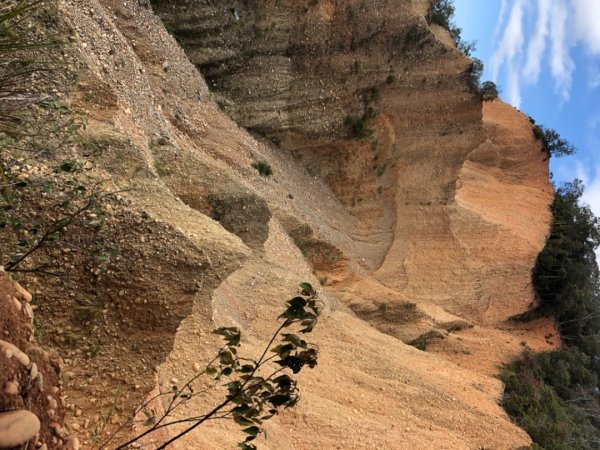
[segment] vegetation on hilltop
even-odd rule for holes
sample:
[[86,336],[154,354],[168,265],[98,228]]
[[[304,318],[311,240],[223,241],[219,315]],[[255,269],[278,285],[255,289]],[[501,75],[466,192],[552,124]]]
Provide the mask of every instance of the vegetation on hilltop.
[[555,130],[541,125],[534,125],[533,130],[534,136],[542,142],[542,150],[546,152],[550,156],[568,156],[574,154],[577,149],[565,139],[561,137],[559,133]]
[[[455,8],[453,0],[434,0],[427,16],[428,23],[434,23],[448,30],[458,49],[466,56],[472,59],[473,62],[468,73],[468,80],[473,90],[480,94],[484,100],[490,100],[498,96],[498,92],[497,87],[494,91],[496,96],[490,96],[489,84],[485,83],[491,83],[495,86],[492,82],[481,83],[481,76],[483,75],[484,67],[483,62],[479,59],[473,56],[476,49],[476,41],[466,41],[461,37],[462,29],[456,25],[454,20]],[[488,95],[484,95],[481,91],[484,86]]]
[[530,434],[535,443],[548,450],[597,449],[600,442],[600,391],[598,387],[600,372],[600,280],[595,251],[600,245],[600,221],[587,206],[580,204],[584,186],[578,179],[559,188],[552,205],[553,225],[547,244],[538,257],[533,274],[533,281],[541,303],[535,315],[551,315],[557,319],[564,347],[556,351],[539,354],[527,351],[522,359],[504,367],[500,378],[506,384],[503,406],[515,421]]

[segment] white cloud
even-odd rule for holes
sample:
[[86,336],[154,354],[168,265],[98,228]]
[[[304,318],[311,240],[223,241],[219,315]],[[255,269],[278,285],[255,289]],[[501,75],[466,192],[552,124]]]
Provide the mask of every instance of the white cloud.
[[509,103],[519,108],[521,101],[521,88],[520,77],[518,67],[514,67],[514,63],[510,62],[507,67],[507,88],[506,90],[508,98],[507,99]]
[[589,52],[593,55],[600,55],[600,2],[597,0],[572,0],[575,13],[575,17],[573,30],[578,40],[584,44]]
[[[500,74],[506,72],[507,96],[511,102],[520,100],[520,93],[523,85],[533,85],[537,83],[542,72],[547,67],[554,81],[555,91],[562,102],[569,101],[575,67],[571,54],[576,45],[583,47],[591,58],[588,82],[590,88],[595,89],[600,87],[600,0],[502,0],[494,37],[502,35],[490,60],[491,77],[496,83]],[[531,30],[525,29],[523,24],[532,22]],[[522,50],[526,48],[524,58]],[[508,10],[508,21],[505,17]]]
[[567,39],[567,21],[569,18],[569,11],[563,0],[553,2],[551,15],[552,21],[550,28],[550,37],[552,48],[550,65],[555,84],[555,88],[557,93],[563,102],[569,100],[572,78],[572,74],[575,68],[574,64],[570,57],[569,50],[570,45]]
[[521,57],[525,37],[523,31],[523,0],[515,0],[510,13],[508,21],[501,40],[496,50],[491,59],[491,76],[493,81],[496,81],[501,67],[506,63],[508,71],[507,75],[509,79],[507,89],[507,94],[511,103],[518,107],[521,99],[520,91],[521,81],[518,61]]
[[498,20],[496,24],[493,36],[493,41],[495,42],[496,41],[498,37],[505,19],[508,4],[508,0],[501,0],[501,3],[499,12],[498,16]]
[[533,36],[530,41],[527,50],[527,56],[526,63],[523,74],[529,85],[537,82],[540,73],[542,60],[546,47],[546,40],[548,33],[548,29],[550,14],[550,10],[552,5],[551,0],[538,0],[538,15]]

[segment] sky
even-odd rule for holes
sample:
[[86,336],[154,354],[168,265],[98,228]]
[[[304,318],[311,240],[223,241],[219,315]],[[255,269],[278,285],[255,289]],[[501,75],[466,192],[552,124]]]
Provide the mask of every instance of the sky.
[[596,215],[600,217],[600,0],[453,0],[456,8],[455,22],[462,30],[462,40],[478,42],[474,56],[484,61],[485,71],[481,81],[493,80],[501,90],[501,98],[534,118],[536,122],[557,131],[578,149],[574,156],[551,159],[551,171],[557,184],[579,178],[586,186],[582,201],[590,206]]

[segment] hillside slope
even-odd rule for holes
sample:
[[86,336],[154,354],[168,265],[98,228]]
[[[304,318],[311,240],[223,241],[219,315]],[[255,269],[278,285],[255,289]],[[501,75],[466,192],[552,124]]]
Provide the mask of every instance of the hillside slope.
[[[523,327],[506,320],[536,303],[529,275],[549,229],[552,189],[548,181],[548,165],[525,115],[498,101],[483,104],[468,86],[470,61],[453,48],[444,30],[430,28],[424,19],[423,3],[404,0],[247,1],[242,9],[236,1],[153,1],[167,29],[145,1],[63,0],[58,11],[72,43],[61,54],[76,81],[59,86],[59,97],[87,122],[80,144],[37,164],[53,164],[65,156],[83,161],[91,177],[106,180],[120,196],[109,204],[105,242],[119,247],[119,258],[99,275],[73,265],[68,286],[25,275],[21,282],[36,294],[37,315],[46,326],[44,342],[66,358],[68,406],[67,421],[86,449],[109,409],[114,406],[113,424],[123,419],[154,390],[193,376],[194,366],[210,359],[219,343],[209,331],[224,324],[241,326],[248,354],[256,354],[269,338],[285,300],[293,296],[300,280],[319,286],[326,309],[314,337],[321,350],[318,367],[300,376],[301,403],[267,425],[269,439],[259,442],[264,449],[386,448],[511,449],[530,443],[528,436],[511,422],[498,405],[503,386],[494,376],[498,364],[518,354],[524,342],[537,350],[552,347],[553,323],[542,321]],[[233,449],[240,433],[233,424],[214,422],[173,448]],[[106,297],[102,313],[83,324],[74,315],[80,293]],[[67,336],[88,333],[82,343],[98,342],[93,352],[70,346]],[[275,174],[262,178],[251,164],[267,160]],[[429,345],[426,353],[404,343],[421,338]],[[348,117],[363,121],[368,131],[348,128]],[[199,397],[188,408],[201,407],[215,399]],[[231,11],[240,8],[240,20]]]

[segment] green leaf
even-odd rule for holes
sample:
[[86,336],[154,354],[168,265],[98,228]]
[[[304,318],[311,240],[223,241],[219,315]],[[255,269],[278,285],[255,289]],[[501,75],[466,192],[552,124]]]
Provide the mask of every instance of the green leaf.
[[153,415],[152,417],[150,417],[143,422],[143,426],[152,426],[156,424],[156,419]]
[[253,422],[245,417],[240,415],[234,415],[234,422],[241,426],[249,426],[253,424]]
[[293,372],[295,374],[300,372],[305,363],[302,359],[295,356],[289,356],[280,360],[275,362],[283,367],[290,368]]
[[287,390],[295,384],[294,380],[292,380],[290,376],[286,374],[284,374],[272,380],[278,385],[279,389],[283,389]]
[[307,296],[311,296],[315,294],[316,293],[314,289],[311,284],[310,284],[306,282],[302,282],[304,283],[300,283],[299,285],[302,290],[302,294]]
[[242,365],[238,370],[238,372],[243,373],[252,373],[254,370],[255,366],[250,364],[244,364],[246,365]]
[[285,405],[292,401],[292,399],[291,395],[287,394],[278,394],[271,396],[268,401],[274,406],[277,407]]
[[146,409],[144,409],[143,412],[146,417],[146,419],[143,423],[144,426],[152,426],[156,423],[156,419],[154,415]]
[[284,341],[289,342],[296,346],[297,347],[307,348],[307,342],[301,339],[296,335],[294,334],[283,334]]
[[238,393],[240,389],[241,385],[239,381],[231,381],[226,385],[229,392],[233,395]]
[[255,437],[260,433],[260,429],[256,426],[252,426],[241,430],[245,433]]
[[280,344],[271,349],[271,352],[276,353],[281,357],[283,358],[296,348],[291,344]]
[[233,355],[230,351],[226,350],[221,350],[219,353],[219,357],[221,364],[226,365],[228,366],[233,364],[234,363],[234,359]]
[[213,334],[221,335],[225,341],[230,345],[235,346],[239,346],[241,335],[239,328],[235,327],[223,327],[213,330]]

